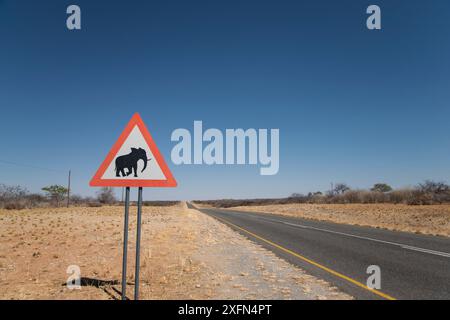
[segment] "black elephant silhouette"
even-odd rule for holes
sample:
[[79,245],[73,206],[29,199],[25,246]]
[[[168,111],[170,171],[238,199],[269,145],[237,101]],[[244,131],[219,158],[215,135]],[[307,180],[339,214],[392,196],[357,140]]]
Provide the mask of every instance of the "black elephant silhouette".
[[[147,167],[147,162],[152,159],[147,159],[147,155],[145,150],[141,148],[131,148],[131,152],[128,154],[120,156],[115,159],[115,165],[116,177],[120,177],[120,176],[124,177],[129,176],[134,171],[134,177],[138,177],[137,173],[138,161],[143,159],[144,163],[144,166],[141,172],[143,172]],[[125,172],[125,169],[128,169],[128,172]]]

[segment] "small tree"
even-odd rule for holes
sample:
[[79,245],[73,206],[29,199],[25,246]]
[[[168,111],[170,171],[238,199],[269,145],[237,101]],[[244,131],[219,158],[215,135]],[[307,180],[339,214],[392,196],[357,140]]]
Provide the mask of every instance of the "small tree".
[[97,199],[100,203],[105,204],[112,204],[116,202],[116,197],[115,199],[114,191],[112,187],[104,187],[100,189],[97,194]]
[[303,194],[299,193],[292,193],[290,196],[290,198],[303,198],[304,196]]
[[62,186],[58,185],[50,185],[52,186],[43,187],[42,190],[47,193],[48,196],[58,207],[60,202],[64,199],[67,193],[68,189]]
[[338,195],[341,194],[345,193],[345,192],[350,190],[350,187],[343,183],[337,183],[334,188],[333,192]]
[[392,187],[387,184],[383,183],[376,183],[371,189],[371,191],[384,193],[389,192],[393,190]]
[[427,180],[422,183],[419,184],[419,190],[425,193],[436,194],[441,194],[448,193],[450,190],[450,186],[443,182],[437,182],[429,180]]

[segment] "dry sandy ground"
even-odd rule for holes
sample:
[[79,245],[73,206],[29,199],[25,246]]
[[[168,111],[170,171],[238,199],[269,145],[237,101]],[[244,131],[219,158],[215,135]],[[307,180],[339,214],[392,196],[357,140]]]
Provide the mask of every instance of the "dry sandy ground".
[[232,210],[240,210],[244,211],[273,213],[304,218],[341,223],[375,227],[393,230],[433,235],[450,236],[450,205],[438,205],[416,206],[397,204],[286,204],[284,205],[245,206],[229,208]]
[[[301,270],[287,263],[214,219],[180,204],[172,207],[144,207],[141,249],[141,299],[351,299],[348,295],[342,293],[325,282],[306,274]],[[117,299],[120,295],[121,285],[102,283],[97,287],[91,285],[83,286],[80,290],[70,289],[64,286],[69,275],[65,272],[70,264],[80,266],[81,276],[99,280],[120,281],[121,275],[123,219],[122,207],[103,207],[101,208],[37,209],[18,211],[0,210],[0,299]],[[130,219],[128,281],[128,297],[132,296],[134,267],[135,207],[131,207]]]

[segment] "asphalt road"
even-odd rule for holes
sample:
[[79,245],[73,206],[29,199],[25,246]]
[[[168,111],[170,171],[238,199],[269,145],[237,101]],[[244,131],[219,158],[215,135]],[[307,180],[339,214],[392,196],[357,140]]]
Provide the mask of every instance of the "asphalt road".
[[[428,236],[363,227],[330,223],[262,213],[253,213],[214,209],[198,209],[202,212],[219,220],[293,264],[302,268],[311,274],[328,281],[358,299],[450,299],[450,238]],[[366,285],[368,277],[367,268],[372,265],[380,266],[381,290],[369,290]]]

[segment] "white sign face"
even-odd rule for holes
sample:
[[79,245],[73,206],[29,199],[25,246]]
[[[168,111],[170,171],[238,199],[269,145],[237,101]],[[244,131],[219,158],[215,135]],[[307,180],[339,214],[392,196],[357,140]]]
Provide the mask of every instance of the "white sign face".
[[139,126],[135,126],[119,150],[113,162],[112,161],[101,178],[104,179],[131,179],[160,180],[167,180],[161,169],[138,127]]
[[177,183],[174,178],[145,125],[137,112],[132,118],[114,145],[90,182],[90,186],[102,186],[143,187],[176,187]]

